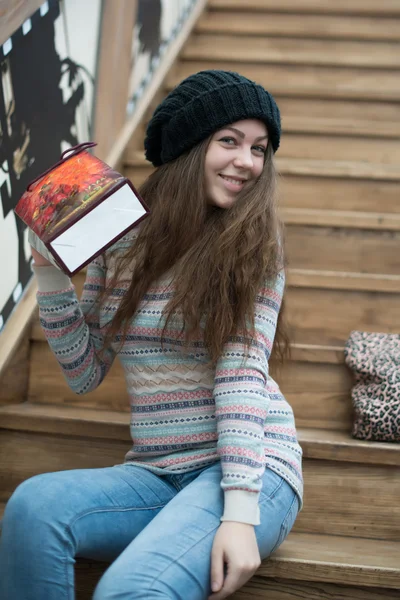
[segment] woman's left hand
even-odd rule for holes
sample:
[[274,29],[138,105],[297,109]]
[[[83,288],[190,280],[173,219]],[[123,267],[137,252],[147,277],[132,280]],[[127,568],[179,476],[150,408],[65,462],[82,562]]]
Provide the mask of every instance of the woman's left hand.
[[[222,600],[228,597],[245,584],[253,575],[260,565],[261,561],[253,525],[230,521],[223,521],[220,526],[214,539],[211,557],[211,584],[213,593],[209,596],[209,600]],[[227,567],[227,573],[225,577],[224,570],[225,563]]]

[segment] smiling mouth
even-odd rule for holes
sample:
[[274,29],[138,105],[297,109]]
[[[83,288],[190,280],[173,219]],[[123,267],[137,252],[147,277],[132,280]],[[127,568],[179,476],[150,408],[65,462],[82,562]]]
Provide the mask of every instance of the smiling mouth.
[[238,178],[231,177],[220,174],[221,178],[228,182],[229,182],[233,185],[237,185],[235,186],[240,187],[247,181],[246,179]]

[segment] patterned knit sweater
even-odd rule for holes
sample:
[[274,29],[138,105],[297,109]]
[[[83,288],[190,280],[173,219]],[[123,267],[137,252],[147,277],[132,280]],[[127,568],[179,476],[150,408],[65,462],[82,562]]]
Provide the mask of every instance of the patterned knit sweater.
[[284,287],[284,275],[280,274],[273,286],[267,284],[260,290],[255,307],[256,337],[248,352],[242,338],[238,336],[229,340],[216,366],[212,368],[202,338],[184,350],[177,344],[179,324],[171,324],[166,333],[166,340],[161,344],[163,321],[161,314],[173,293],[172,278],[169,273],[149,289],[129,327],[125,344],[120,348],[120,338],[100,357],[104,334],[124,291],[122,287],[116,287],[101,308],[96,300],[111,276],[115,254],[134,242],[135,232],[126,236],[113,247],[114,253],[107,252],[89,265],[81,301],[68,277],[52,266],[34,268],[38,282],[38,301],[42,328],[71,389],[79,395],[89,392],[100,386],[117,354],[124,369],[131,405],[131,433],[133,444],[124,461],[161,473],[183,473],[220,461],[225,505],[223,519],[259,525],[258,502],[265,468],[270,469],[284,478],[296,491],[302,504],[301,449],[297,441],[293,411],[267,371]]

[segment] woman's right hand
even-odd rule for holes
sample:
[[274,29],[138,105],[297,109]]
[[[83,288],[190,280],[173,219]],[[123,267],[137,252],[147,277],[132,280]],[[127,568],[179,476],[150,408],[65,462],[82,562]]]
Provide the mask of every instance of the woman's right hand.
[[31,250],[32,256],[34,260],[34,265],[39,267],[42,266],[52,266],[52,263],[42,256],[36,249],[31,246]]

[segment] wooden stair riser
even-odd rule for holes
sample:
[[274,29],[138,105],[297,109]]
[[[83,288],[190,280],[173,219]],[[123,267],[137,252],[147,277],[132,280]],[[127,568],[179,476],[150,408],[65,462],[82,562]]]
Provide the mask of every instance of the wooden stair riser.
[[[305,533],[318,533],[391,540],[400,540],[400,507],[397,501],[400,491],[400,481],[398,467],[307,459],[303,463],[305,483],[305,503],[293,530]],[[66,436],[1,430],[0,445],[1,454],[10,458],[0,465],[0,501],[6,501],[17,485],[26,479],[40,473],[70,469],[101,468],[122,463],[130,445],[129,441],[123,442],[92,438],[70,437]]]
[[0,462],[0,501],[5,502],[20,483],[33,476],[44,473],[76,469],[98,468],[109,467],[123,463],[125,454],[130,448],[129,441],[123,442],[112,440],[68,436],[26,432],[0,430],[0,455],[8,458]]
[[400,41],[398,22],[390,18],[366,17],[354,16],[283,14],[231,11],[227,12],[222,10],[208,10],[200,19],[196,26],[195,31],[201,33],[210,34],[223,33],[233,35],[250,35],[254,36],[261,35],[310,39],[314,38],[321,39],[340,39],[380,41]]
[[230,10],[243,10],[247,11],[252,10],[264,12],[318,14],[327,15],[331,14],[346,15],[362,15],[385,16],[400,16],[400,8],[397,0],[382,0],[378,3],[374,0],[336,0],[334,3],[329,0],[281,0],[278,5],[272,0],[246,0],[245,4],[240,0],[209,0],[209,6],[213,9],[223,9],[227,10],[227,18]]
[[299,515],[293,530],[300,532],[338,535],[391,540],[400,540],[400,507],[396,499],[400,491],[400,477],[398,467],[367,465],[346,462],[305,459],[303,465],[305,485],[304,507]]
[[355,161],[375,163],[383,163],[396,165],[400,163],[400,145],[398,140],[386,139],[386,140],[371,138],[366,139],[351,137],[342,137],[331,135],[311,135],[283,133],[279,150],[279,158],[321,159],[331,161]]
[[[400,152],[399,135],[392,139],[385,139],[381,137],[362,137],[351,135],[351,131],[342,131],[342,136],[337,135],[335,130],[332,134],[324,134],[323,127],[316,127],[307,134],[302,132],[294,133],[283,130],[281,138],[281,144],[279,150],[279,158],[308,159],[322,159],[328,161],[342,161],[380,163],[397,166],[400,162]],[[133,149],[128,149],[127,160],[138,150],[136,140]],[[140,138],[144,137],[144,132],[141,133]],[[304,124],[299,122],[299,126]]]
[[303,225],[286,224],[286,247],[289,266],[293,268],[366,273],[400,275],[400,232],[360,230],[350,228],[318,227]]
[[[313,427],[325,429],[349,430],[352,422],[352,408],[350,394],[352,379],[350,372],[344,364],[332,364],[291,360],[286,362],[283,367],[272,367],[271,372],[278,382],[283,393],[293,408],[298,427]],[[115,361],[107,377],[95,391],[79,397],[70,389],[62,375],[58,364],[46,341],[33,341],[31,353],[31,372],[28,398],[30,402],[44,404],[72,406],[129,412],[129,400],[123,370],[119,362]]]
[[[350,586],[345,586],[322,582],[307,582],[292,580],[272,578],[265,579],[256,575],[244,586],[237,592],[230,596],[231,600],[265,600],[269,598],[276,600],[377,600],[396,600],[399,594],[396,590],[372,588],[365,588]],[[78,559],[75,567],[76,589],[76,600],[92,600],[94,590],[99,580],[109,565],[105,563],[96,562],[82,559]],[[266,597],[266,589],[268,594]]]
[[[388,181],[376,181],[357,179],[342,179],[330,177],[304,176],[291,175],[283,173],[280,178],[279,187],[279,201],[285,207],[330,210],[373,212],[377,211],[377,198],[379,198],[379,210],[384,213],[400,214],[399,189],[399,183]],[[154,169],[150,164],[146,166],[139,167],[127,165],[124,170],[125,175],[133,182],[136,187],[141,186]]]
[[[3,429],[10,431],[21,431],[44,434],[111,440],[132,444],[129,427],[129,412],[95,407],[85,407],[68,404],[46,404],[30,402],[0,408],[0,416]],[[314,427],[297,427],[297,436],[303,450],[303,458],[387,466],[400,467],[400,449],[399,445],[380,442],[373,442],[355,439],[349,435],[349,429],[316,428],[314,423]]]
[[337,123],[343,122],[348,126],[347,135],[352,134],[351,125],[355,122],[365,122],[371,135],[379,135],[380,127],[387,122],[394,125],[398,122],[400,115],[400,108],[398,102],[371,102],[355,100],[344,100],[324,98],[316,99],[310,98],[292,97],[278,94],[274,96],[281,112],[283,131],[290,131],[290,123],[284,121],[294,117],[307,119],[311,122],[315,120],[319,126],[328,126],[330,121]]
[[[400,139],[400,107],[398,103],[380,102],[366,102],[338,100],[299,98],[275,95],[275,99],[279,107],[282,119],[282,129],[284,134],[289,133],[329,134],[336,135]],[[137,150],[143,150],[143,143],[148,123],[157,105],[155,104],[148,112],[145,119],[137,131],[132,142]]]
[[[344,67],[333,67],[327,68],[321,65],[260,64],[235,61],[218,61],[215,56],[208,60],[196,61],[188,61],[180,60],[171,71],[167,79],[167,89],[171,89],[188,76],[203,69],[230,69],[238,72],[262,85],[275,96],[291,96],[294,100],[303,98],[330,99],[355,99],[361,102],[370,101],[391,101],[396,102],[400,97],[400,81],[396,71],[374,68],[370,65],[368,69]],[[386,111],[383,105],[382,112]]]
[[322,65],[326,67],[352,67],[397,69],[400,67],[399,42],[374,42],[323,40],[294,39],[289,37],[283,38],[228,35],[193,34],[180,55],[185,60],[226,61],[226,68],[229,68],[229,63],[234,62],[271,64]]
[[272,367],[272,373],[279,385],[285,397],[293,408],[297,427],[314,427],[322,429],[334,429],[350,431],[353,418],[353,411],[351,399],[351,388],[353,384],[352,374],[344,364],[335,364],[297,361],[289,361],[275,374]]
[[27,335],[21,341],[7,368],[0,379],[0,406],[3,404],[11,404],[23,402],[27,396],[29,383],[30,357],[30,341]]
[[[282,174],[280,181],[280,199],[282,206],[301,209],[308,209],[374,212],[378,209],[384,213],[400,214],[399,189],[399,182],[336,178],[331,177],[301,176]],[[145,169],[137,168],[137,178],[143,177]],[[135,181],[136,174],[133,167],[131,171],[133,181]]]
[[[399,593],[395,590],[386,590],[379,588],[365,588],[350,586],[338,585],[330,583],[311,581],[301,581],[273,578],[266,580],[256,575],[240,590],[231,596],[231,600],[266,600],[270,598],[273,600],[391,600],[397,599]],[[87,600],[91,600],[89,595]],[[76,600],[86,600],[84,598]]]
[[299,343],[343,346],[353,329],[389,333],[397,333],[400,320],[400,299],[399,294],[362,291],[300,287],[288,287],[286,294],[287,317],[293,342]]
[[[400,320],[400,302],[399,293],[391,293],[346,289],[346,279],[339,276],[326,283],[326,287],[309,287],[318,279],[306,276],[302,278],[302,284],[288,285],[285,294],[287,310],[286,315],[290,330],[290,337],[292,342],[298,344],[310,344],[343,347],[348,338],[351,331],[356,328],[366,331],[371,331],[387,333],[397,333]],[[82,272],[75,280],[79,292],[83,282]]]

